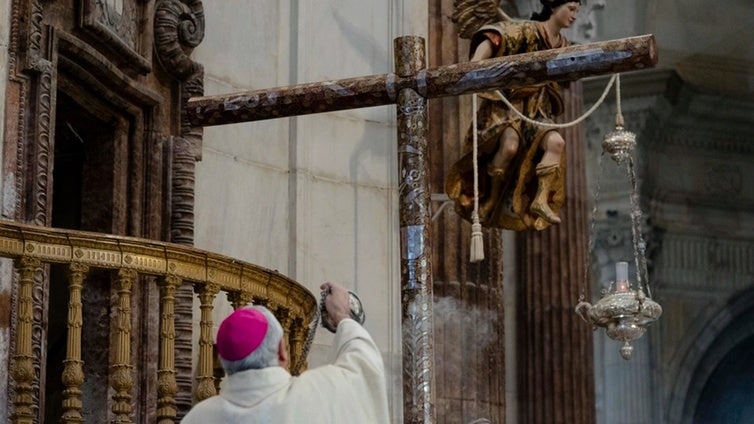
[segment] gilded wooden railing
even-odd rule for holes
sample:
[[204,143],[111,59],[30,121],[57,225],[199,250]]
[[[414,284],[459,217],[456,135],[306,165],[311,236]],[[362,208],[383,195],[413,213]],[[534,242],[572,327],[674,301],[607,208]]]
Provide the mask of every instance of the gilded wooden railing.
[[267,306],[282,322],[291,352],[291,372],[296,374],[306,367],[307,341],[312,321],[316,318],[317,300],[306,288],[277,272],[220,255],[189,247],[150,240],[33,226],[0,220],[0,257],[12,258],[18,276],[16,337],[12,352],[11,376],[15,384],[13,423],[30,424],[34,421],[33,406],[33,387],[39,383],[33,367],[32,328],[34,324],[32,292],[35,274],[46,264],[64,264],[68,266],[69,291],[66,356],[63,366],[62,382],[64,386],[61,422],[76,423],[83,421],[82,388],[85,379],[82,358],[82,292],[86,293],[86,277],[91,269],[115,270],[114,286],[117,294],[115,334],[111,335],[115,343],[114,363],[110,366],[110,382],[113,394],[110,403],[115,422],[132,423],[132,394],[133,380],[131,350],[131,297],[134,287],[142,281],[141,276],[156,276],[160,294],[159,357],[157,376],[157,419],[159,423],[173,423],[177,415],[174,397],[178,390],[174,368],[174,296],[176,288],[183,284],[192,284],[200,302],[199,356],[194,398],[200,400],[214,395],[212,321],[213,301],[219,292],[224,291],[235,309],[250,302]]

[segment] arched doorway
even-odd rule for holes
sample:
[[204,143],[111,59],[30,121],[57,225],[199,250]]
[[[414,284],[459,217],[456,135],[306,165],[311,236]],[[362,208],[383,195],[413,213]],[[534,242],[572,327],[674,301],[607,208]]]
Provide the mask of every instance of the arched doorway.
[[754,423],[754,404],[751,400],[754,396],[754,336],[749,336],[725,355],[709,377],[703,388],[694,413],[694,423],[706,424]]
[[[688,385],[684,402],[682,419],[678,422],[700,424],[745,423],[754,422],[754,403],[750,401],[754,396],[754,328],[751,324],[754,320],[754,308],[751,303],[753,292],[733,297],[727,310],[721,311],[720,315],[727,316],[727,325],[721,328],[718,334],[708,339],[707,349],[696,364]],[[742,308],[745,303],[748,308]]]

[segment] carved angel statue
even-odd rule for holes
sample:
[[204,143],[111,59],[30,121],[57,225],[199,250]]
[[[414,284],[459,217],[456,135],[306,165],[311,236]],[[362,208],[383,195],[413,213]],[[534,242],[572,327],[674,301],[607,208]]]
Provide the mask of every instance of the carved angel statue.
[[[479,194],[479,221],[487,227],[503,228],[519,231],[533,228],[539,230],[561,222],[558,214],[564,202],[565,142],[558,130],[543,128],[525,121],[507,107],[495,91],[477,94],[482,100],[477,111]],[[530,20],[513,20],[502,12],[494,0],[456,0],[453,20],[461,37],[471,39],[470,57],[472,61],[568,46],[569,42],[560,31],[572,25],[580,9],[580,1],[540,0],[542,11],[533,15]],[[504,90],[503,94],[518,111],[535,121],[551,123],[565,109],[558,82],[545,82],[528,87]],[[469,221],[474,205],[472,153],[468,153],[452,166],[446,179],[446,192],[455,203],[457,212]],[[465,143],[470,147],[474,129],[470,127]]]

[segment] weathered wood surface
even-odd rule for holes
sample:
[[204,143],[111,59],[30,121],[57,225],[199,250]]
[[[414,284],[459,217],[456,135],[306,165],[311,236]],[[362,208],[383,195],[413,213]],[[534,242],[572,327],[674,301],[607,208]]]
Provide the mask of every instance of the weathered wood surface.
[[522,87],[544,81],[557,81],[576,80],[584,77],[643,69],[653,67],[658,61],[656,41],[652,35],[634,37],[587,44],[472,62],[468,62],[421,70],[410,76],[400,76],[393,73],[329,81],[211,96],[195,97],[188,100],[188,115],[191,125],[198,126],[219,125],[390,104],[395,103],[399,92],[407,88],[413,89],[426,98],[451,96],[494,89]]

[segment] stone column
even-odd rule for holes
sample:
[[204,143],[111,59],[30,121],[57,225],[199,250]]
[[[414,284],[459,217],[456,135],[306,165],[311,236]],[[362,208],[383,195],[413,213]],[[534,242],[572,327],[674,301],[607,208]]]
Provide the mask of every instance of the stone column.
[[[589,222],[584,155],[584,134],[582,125],[562,130],[566,143],[567,162],[566,181],[566,202],[561,212],[562,223],[539,232],[522,232],[517,238],[520,275],[518,327],[519,417],[520,422],[532,424],[581,423],[595,423],[594,400],[593,346],[591,329],[573,312],[582,290],[586,297],[591,291],[586,284],[586,262]],[[583,108],[581,82],[571,84],[564,94],[566,112],[561,121],[570,121],[581,115]]]
[[[469,423],[484,417],[497,424],[504,424],[506,419],[505,390],[505,360],[503,290],[503,248],[501,231],[484,229],[484,246],[485,260],[477,265],[469,263],[470,225],[455,213],[452,205],[446,205],[432,222],[433,255],[436,404],[438,424]],[[472,147],[464,145],[464,138],[471,121],[472,113],[470,96],[437,98],[429,103],[428,139],[430,143],[430,188],[436,200],[433,204],[433,216],[443,204],[445,173],[452,163]],[[453,13],[453,0],[433,0],[429,3],[430,19],[428,58],[430,68],[468,61],[468,41],[460,39],[448,17]]]

